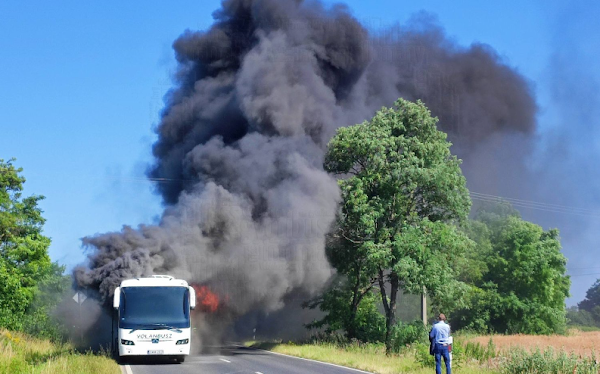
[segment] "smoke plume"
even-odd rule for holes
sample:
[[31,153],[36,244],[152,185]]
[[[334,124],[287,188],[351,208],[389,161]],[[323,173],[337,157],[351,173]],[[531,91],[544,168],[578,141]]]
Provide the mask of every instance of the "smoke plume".
[[[179,67],[174,75],[174,88],[167,93],[153,149],[155,161],[148,174],[155,182],[166,207],[159,223],[83,238],[84,246],[91,248],[88,263],[73,271],[78,287],[96,289],[105,301],[122,279],[167,273],[207,287],[226,298],[234,320],[250,313],[279,311],[294,294],[310,295],[320,290],[333,273],[324,255],[325,236],[333,224],[340,196],[336,181],[321,169],[327,143],[338,127],[361,123],[383,106],[390,106],[398,97],[423,100],[440,120],[440,128],[450,133],[454,152],[466,160],[465,173],[477,168],[476,156],[483,145],[515,137],[528,138],[535,129],[536,104],[527,82],[486,45],[459,46],[426,14],[417,15],[408,25],[377,33],[367,31],[342,4],[328,7],[318,3],[295,0],[223,0],[222,7],[214,13],[214,25],[205,31],[186,31],[172,44]],[[519,152],[528,152],[526,145]]]

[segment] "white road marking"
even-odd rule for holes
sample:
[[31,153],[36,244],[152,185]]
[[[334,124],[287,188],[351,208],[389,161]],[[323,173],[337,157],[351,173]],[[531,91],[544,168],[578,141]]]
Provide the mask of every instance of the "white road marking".
[[220,358],[220,360],[227,363],[231,363],[232,362],[226,359]]
[[124,365],[125,371],[126,374],[133,374],[132,370],[130,366],[131,365]]
[[363,373],[369,374],[373,374],[373,373],[349,367],[338,365],[331,363],[315,360],[299,357],[284,354],[261,349],[257,349],[271,354],[282,356],[298,359],[323,364],[336,367],[353,371]]
[[259,371],[255,372],[257,374],[264,374],[261,372],[257,372]]

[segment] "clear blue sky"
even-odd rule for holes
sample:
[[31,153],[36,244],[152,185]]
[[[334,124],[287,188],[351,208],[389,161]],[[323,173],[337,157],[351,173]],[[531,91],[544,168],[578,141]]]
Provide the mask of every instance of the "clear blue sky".
[[[70,267],[83,261],[85,255],[79,240],[86,235],[120,229],[123,224],[151,223],[161,213],[160,201],[152,192],[152,185],[144,180],[144,171],[151,159],[150,147],[155,138],[152,128],[157,122],[163,94],[170,88],[169,74],[175,65],[171,47],[172,41],[186,29],[205,29],[211,24],[211,12],[219,7],[219,0],[143,1],[61,2],[0,0],[0,158],[16,157],[27,179],[25,194],[41,194],[47,197],[41,204],[46,220],[45,233],[52,238],[51,257]],[[422,10],[436,14],[447,33],[462,45],[481,42],[491,45],[508,62],[533,82],[541,106],[540,123],[543,131],[560,125],[558,115],[554,116],[548,76],[552,59],[558,52],[574,50],[579,66],[585,66],[590,79],[599,80],[600,76],[596,63],[600,50],[595,24],[600,7],[593,2],[541,1],[446,1],[368,1],[348,0],[348,4],[356,17],[370,27],[379,28],[405,22],[413,13]],[[581,290],[574,292],[574,298],[580,300],[597,275],[579,281]]]

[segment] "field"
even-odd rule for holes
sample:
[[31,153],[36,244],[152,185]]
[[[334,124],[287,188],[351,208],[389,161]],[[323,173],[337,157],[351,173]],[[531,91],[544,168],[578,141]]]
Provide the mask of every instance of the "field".
[[530,352],[537,349],[543,351],[550,347],[556,351],[564,351],[567,353],[573,353],[578,356],[589,357],[593,354],[598,358],[600,351],[600,331],[583,332],[579,330],[570,330],[567,335],[536,336],[532,335],[506,335],[478,336],[464,339],[467,341],[479,343],[486,346],[491,338],[498,352],[506,352],[514,348],[522,348]]
[[18,333],[0,330],[0,373],[6,373],[17,374],[21,373],[42,374],[83,373],[114,374],[121,373],[118,365],[111,359],[103,355],[96,355],[91,353],[81,354],[76,352],[71,346],[63,344],[55,344],[47,340],[37,339]]

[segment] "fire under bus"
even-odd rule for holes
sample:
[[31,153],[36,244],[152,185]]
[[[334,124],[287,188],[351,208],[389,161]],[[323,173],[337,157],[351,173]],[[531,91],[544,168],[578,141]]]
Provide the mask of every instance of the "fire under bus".
[[190,310],[195,308],[196,299],[194,289],[185,281],[166,275],[155,275],[149,278],[140,278],[124,280],[114,293],[113,305],[117,312],[117,327],[116,345],[120,357],[125,358],[131,356],[169,356],[182,363],[186,356],[190,354],[191,334]]

